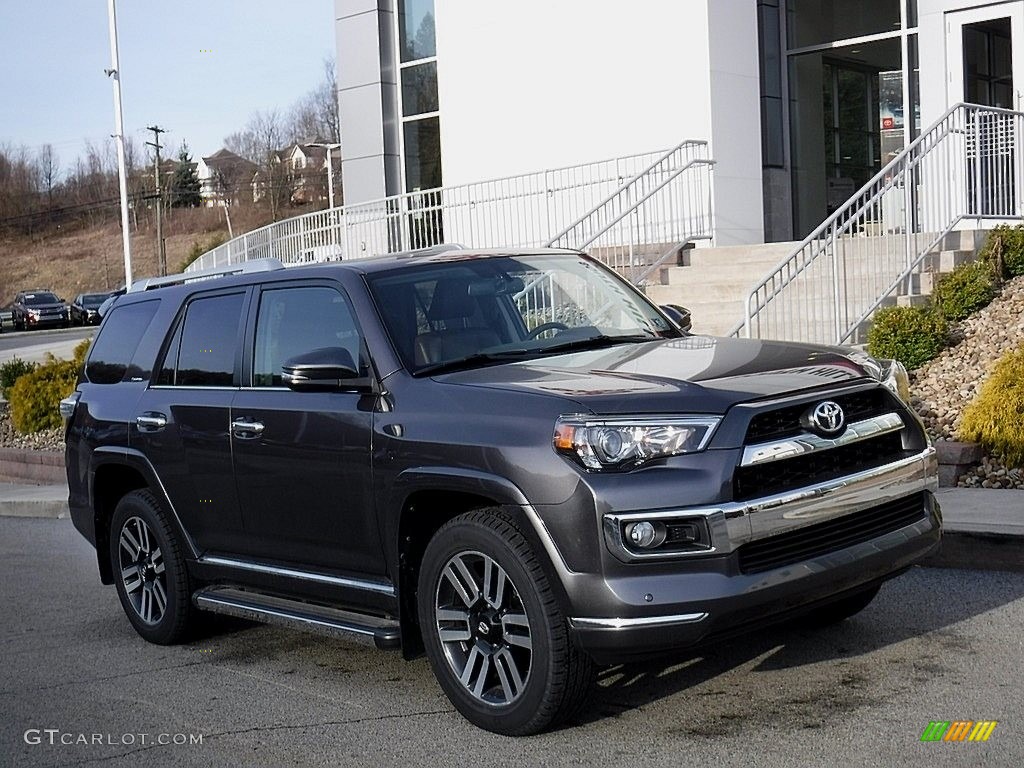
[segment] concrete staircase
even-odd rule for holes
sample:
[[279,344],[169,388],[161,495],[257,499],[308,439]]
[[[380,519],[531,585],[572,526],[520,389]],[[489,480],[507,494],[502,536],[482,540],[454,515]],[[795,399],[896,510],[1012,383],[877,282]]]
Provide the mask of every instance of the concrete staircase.
[[[687,249],[681,252],[679,265],[663,267],[645,289],[647,296],[657,304],[678,304],[692,310],[694,332],[712,335],[726,335],[743,319],[745,299],[749,291],[761,278],[792,253],[798,244],[790,242],[755,245]],[[966,230],[953,232],[944,237],[935,251],[923,261],[920,272],[913,275],[908,293],[887,299],[882,305],[917,305],[925,302],[939,280],[957,266],[974,260],[987,235],[986,230]],[[857,269],[856,257],[849,259],[845,279],[847,284],[858,283],[869,287],[880,295],[892,278]],[[875,237],[853,237],[849,244],[854,252],[870,253]],[[833,295],[830,289],[814,302],[824,316],[831,312],[834,305]],[[863,324],[851,341],[863,344],[869,324]],[[817,322],[814,316],[800,318],[802,324]]]

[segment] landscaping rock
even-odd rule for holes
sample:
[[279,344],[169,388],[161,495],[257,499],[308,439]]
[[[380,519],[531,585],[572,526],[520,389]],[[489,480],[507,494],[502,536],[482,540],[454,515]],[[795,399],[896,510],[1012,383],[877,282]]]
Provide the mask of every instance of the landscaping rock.
[[[937,441],[956,441],[963,409],[976,395],[994,365],[1005,353],[1017,349],[1024,341],[1024,275],[1006,282],[1000,294],[990,305],[963,321],[951,326],[952,337],[958,341],[911,375],[912,406],[921,417],[930,436]],[[997,458],[985,455],[977,468],[962,475],[957,484],[962,487],[1009,488],[1024,489],[1024,473],[1020,468],[1004,466]]]

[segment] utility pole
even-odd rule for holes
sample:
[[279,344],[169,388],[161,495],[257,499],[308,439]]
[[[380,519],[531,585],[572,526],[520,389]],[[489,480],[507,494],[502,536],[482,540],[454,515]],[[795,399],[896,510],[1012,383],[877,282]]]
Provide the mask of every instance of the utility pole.
[[155,151],[155,177],[156,199],[156,222],[157,252],[160,274],[162,276],[167,274],[165,245],[162,233],[162,198],[160,182],[160,151],[162,147],[159,138],[160,134],[167,131],[155,125],[146,128],[154,133],[154,142],[146,142],[147,145],[154,147]]
[[115,139],[118,161],[124,262],[125,284],[130,287],[132,279],[127,183],[123,128],[123,116],[118,51],[115,0],[108,0],[108,15],[111,57],[111,68],[105,71],[108,77],[112,77],[115,113]]

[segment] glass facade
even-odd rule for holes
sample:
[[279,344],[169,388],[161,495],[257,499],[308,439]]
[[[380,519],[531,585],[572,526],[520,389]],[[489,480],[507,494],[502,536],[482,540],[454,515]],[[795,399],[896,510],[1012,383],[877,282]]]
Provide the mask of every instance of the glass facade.
[[[920,131],[920,109],[917,52],[916,7],[915,0],[787,0],[785,7],[785,70],[787,74],[790,168],[792,183],[793,237],[803,238],[883,168]],[[771,136],[770,79],[762,72],[764,139],[767,145]],[[771,166],[776,156],[766,150],[764,164]],[[763,35],[768,33],[768,24],[761,20]],[[763,60],[769,56],[762,41]]]
[[400,92],[402,128],[402,151],[405,191],[411,192],[442,187],[439,108],[434,5],[433,0],[399,0],[398,5]]

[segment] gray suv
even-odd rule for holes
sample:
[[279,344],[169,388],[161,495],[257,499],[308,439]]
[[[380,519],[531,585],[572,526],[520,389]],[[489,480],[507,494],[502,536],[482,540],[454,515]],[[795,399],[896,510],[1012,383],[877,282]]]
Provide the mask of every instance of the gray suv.
[[143,638],[164,645],[185,639],[201,610],[357,637],[413,657],[425,652],[441,687],[464,717],[486,730],[515,735],[534,733],[572,715],[583,703],[596,666],[682,649],[797,615],[835,622],[864,609],[883,583],[934,550],[940,539],[935,453],[906,399],[906,371],[846,349],[691,335],[619,276],[581,253],[549,250],[484,252],[437,249],[363,260],[288,268],[268,259],[218,271],[139,281],[106,312],[75,393],[64,402],[71,512],[77,529],[96,547],[101,581],[114,585],[128,619]]

